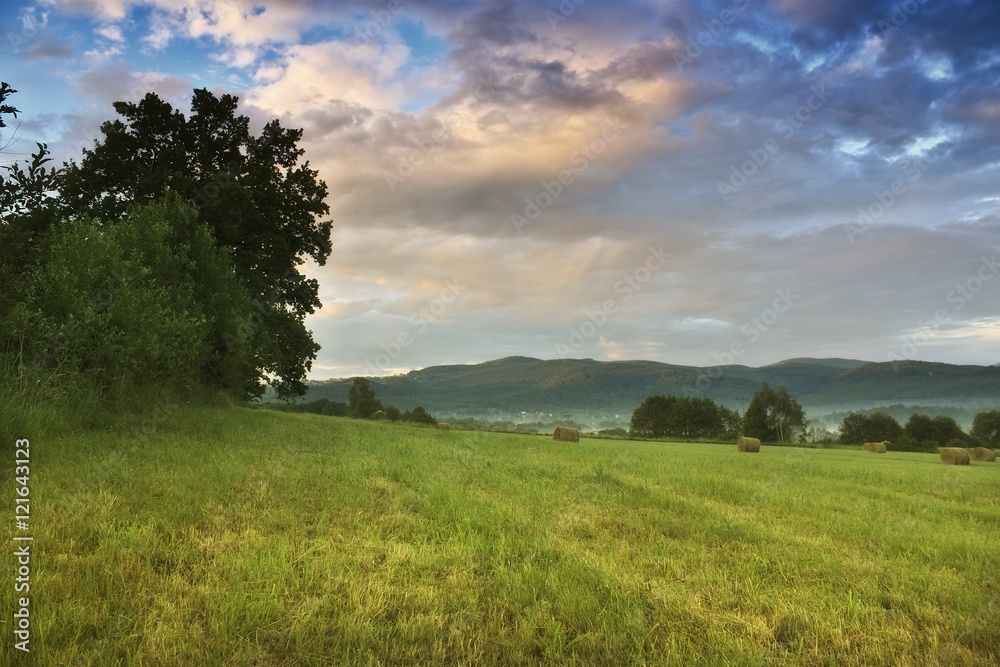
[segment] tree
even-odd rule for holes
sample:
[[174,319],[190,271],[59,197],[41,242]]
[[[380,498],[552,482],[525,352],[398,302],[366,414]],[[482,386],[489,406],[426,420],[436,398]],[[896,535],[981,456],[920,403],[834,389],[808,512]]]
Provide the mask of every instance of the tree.
[[224,356],[234,340],[242,346],[245,340],[255,352],[255,373],[248,381],[250,396],[260,396],[268,382],[282,399],[306,393],[304,381],[319,348],[303,321],[320,306],[317,281],[305,278],[298,269],[308,258],[323,266],[331,251],[331,222],[319,220],[330,211],[324,201],[328,189],[308,163],[299,163],[304,151],[298,147],[303,131],[282,128],[277,119],[267,123],[258,137],[249,132],[249,118],[236,114],[238,98],[229,94],[217,97],[205,89],[194,90],[189,118],[151,92],[138,103],[116,102],[114,108],[122,118],[102,124],[103,140],[86,150],[80,163],[69,162],[59,182],[60,206],[67,217],[89,217],[110,224],[122,218],[131,204],[153,201],[169,190],[196,204],[199,222],[208,225],[218,243],[231,253],[236,271],[255,303],[253,326],[228,332],[227,342],[213,351]]
[[438,421],[432,416],[421,406],[417,406],[411,411],[404,412],[402,416],[402,421],[419,424],[436,425]]
[[669,421],[671,408],[678,398],[672,396],[654,395],[646,398],[643,402],[633,413],[630,424],[630,434],[634,437],[652,438],[665,437],[669,431]]
[[650,438],[673,437],[690,439],[716,437],[728,431],[737,429],[738,415],[734,412],[718,405],[712,400],[708,398],[653,395],[648,397],[644,401],[633,413],[630,426],[630,432],[633,437],[646,437]]
[[20,111],[16,108],[5,103],[8,97],[18,92],[18,91],[10,87],[10,85],[6,82],[0,82],[0,128],[7,127],[3,117],[5,115],[9,115],[15,118]]
[[240,396],[253,356],[246,350],[235,350],[223,360],[212,353],[222,332],[248,318],[252,300],[234,274],[231,257],[216,245],[209,229],[196,222],[194,209],[176,196],[167,196],[164,201],[132,208],[124,218],[112,226],[86,219],[53,228],[41,242],[37,265],[26,273],[19,292],[22,299],[8,319],[19,342],[22,364],[35,371],[68,370],[89,376],[105,391],[145,384],[190,386],[207,384]]
[[919,442],[932,442],[939,446],[944,446],[950,441],[956,438],[965,441],[967,437],[953,418],[944,416],[939,416],[932,419],[928,415],[912,414],[904,428],[905,435]]
[[[0,322],[5,321],[14,305],[20,300],[16,290],[21,278],[33,261],[35,245],[51,226],[51,216],[40,209],[48,200],[48,193],[56,186],[59,170],[45,167],[50,161],[47,145],[39,143],[25,171],[17,162],[1,168],[7,175],[0,174]],[[5,103],[6,99],[17,91],[4,82],[0,82],[0,128],[6,127],[4,115],[16,117],[19,110]],[[0,324],[0,344],[10,344],[10,330]]]
[[718,406],[710,398],[703,398],[686,396],[677,398],[670,410],[668,419],[669,435],[691,439],[708,437],[720,434],[724,429],[722,417]]
[[845,417],[840,426],[840,442],[844,444],[859,444],[867,442],[896,442],[903,433],[903,427],[891,416],[880,412],[876,412],[866,416],[860,413],[852,413]]
[[1000,447],[1000,409],[976,414],[970,434],[975,440],[982,443],[986,446],[995,447]]
[[765,382],[759,391],[755,393],[745,415],[744,426],[745,435],[758,438],[766,442],[782,442],[790,441],[805,431],[806,423],[804,410],[798,402],[790,396],[783,384],[776,389],[771,389]]
[[358,419],[373,419],[376,413],[383,410],[382,404],[375,396],[374,392],[371,388],[368,379],[360,377],[354,377],[350,389],[347,410],[347,416]]

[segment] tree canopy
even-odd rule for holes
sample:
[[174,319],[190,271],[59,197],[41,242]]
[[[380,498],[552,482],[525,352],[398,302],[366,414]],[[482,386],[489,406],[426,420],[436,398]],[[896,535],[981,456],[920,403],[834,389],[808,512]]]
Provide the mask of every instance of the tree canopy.
[[[68,240],[84,242],[94,256],[92,269],[124,266],[120,236],[135,232],[133,218],[152,215],[157,221],[158,238],[144,237],[143,261],[156,261],[158,251],[178,259],[170,280],[145,286],[151,292],[176,289],[185,294],[170,294],[174,306],[184,301],[178,315],[201,323],[204,363],[197,374],[208,382],[243,398],[260,397],[269,383],[282,399],[305,394],[304,381],[319,348],[304,320],[320,306],[317,282],[302,275],[298,268],[308,259],[323,266],[331,252],[331,222],[321,219],[328,213],[326,184],[302,157],[301,130],[283,128],[276,119],[266,124],[258,136],[251,133],[249,118],[237,114],[238,98],[195,89],[188,117],[151,92],[138,102],[115,102],[119,118],[101,125],[102,138],[59,171],[46,169],[47,151],[43,144],[25,171],[12,166],[0,192],[3,269],[0,273],[0,316],[9,316],[16,303],[32,291],[37,317],[50,318],[37,275],[42,266],[69,266],[84,261]],[[82,292],[62,303],[67,318],[86,318],[87,298]],[[6,326],[0,332],[9,344],[16,333]],[[94,282],[64,289],[102,289]],[[15,90],[0,85],[0,102]],[[17,113],[15,108],[3,104],[0,113]],[[243,309],[238,317],[224,300]],[[148,244],[165,244],[157,251]],[[184,253],[199,253],[200,260]]]
[[867,442],[896,442],[903,433],[903,428],[896,419],[887,414],[876,412],[869,415],[853,413],[844,418],[840,427],[840,442],[844,444],[861,444]]
[[980,442],[989,447],[1000,447],[1000,410],[993,410],[976,414],[970,434],[976,441]]
[[737,431],[739,419],[735,412],[718,405],[712,400],[708,398],[654,395],[646,398],[643,402],[633,413],[630,425],[631,436],[648,438],[673,437],[693,439],[700,438],[718,437],[729,431]]
[[376,397],[367,379],[362,377],[354,377],[350,388],[347,409],[347,416],[358,419],[373,419],[378,412],[383,410],[382,404]]
[[912,414],[904,428],[905,435],[914,440],[920,442],[930,441],[939,446],[944,446],[954,439],[965,440],[966,436],[953,417],[939,416],[932,418],[926,415],[918,414]]
[[757,438],[765,442],[790,442],[805,431],[806,425],[804,409],[788,392],[784,384],[773,390],[766,382],[754,395],[744,417],[744,435]]

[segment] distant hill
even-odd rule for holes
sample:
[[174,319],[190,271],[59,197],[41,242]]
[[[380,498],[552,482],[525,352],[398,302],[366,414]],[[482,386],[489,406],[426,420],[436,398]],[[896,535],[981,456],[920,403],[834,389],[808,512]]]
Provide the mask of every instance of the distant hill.
[[[650,394],[703,395],[734,408],[746,402],[762,384],[783,385],[806,407],[905,401],[940,402],[1000,402],[1000,366],[953,365],[915,361],[875,363],[857,360],[796,358],[758,368],[737,365],[719,366],[706,369],[647,361],[620,361],[602,362],[589,359],[543,360],[526,357],[509,357],[472,365],[435,366],[397,376],[370,379],[373,389],[382,401],[406,410],[421,404],[432,412],[479,414],[488,412],[631,411]],[[350,379],[312,382],[306,400],[322,398],[346,402]]]

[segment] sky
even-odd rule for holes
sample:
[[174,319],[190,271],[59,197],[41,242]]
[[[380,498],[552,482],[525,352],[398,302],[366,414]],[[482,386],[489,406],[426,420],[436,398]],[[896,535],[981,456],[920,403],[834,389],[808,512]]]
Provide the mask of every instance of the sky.
[[759,366],[794,357],[843,357],[877,361],[908,359],[988,365],[1000,362],[1000,3],[991,0],[760,0],[678,1],[364,0],[340,2],[256,0],[38,0],[6,3],[0,25],[0,77],[21,92],[10,100],[22,113],[2,138],[5,162],[28,156],[37,141],[47,142],[58,162],[78,157],[115,113],[111,103],[155,92],[187,114],[193,88],[236,94],[257,131],[271,118],[304,131],[305,156],[329,187],[334,251],[325,266],[302,266],[319,283],[323,307],[306,321],[322,347],[310,375],[313,379],[397,373],[439,364],[474,363],[514,355],[542,358],[642,359],[702,367],[731,363]]

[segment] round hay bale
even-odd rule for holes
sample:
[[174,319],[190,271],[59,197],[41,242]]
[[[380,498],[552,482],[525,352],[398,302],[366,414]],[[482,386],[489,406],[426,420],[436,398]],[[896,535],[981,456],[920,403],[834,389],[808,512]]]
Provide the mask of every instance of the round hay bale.
[[976,461],[989,462],[996,462],[996,455],[993,450],[983,447],[976,447],[971,452],[971,458]]
[[738,438],[737,445],[737,450],[741,452],[755,453],[760,451],[761,444],[759,438],[741,437]]
[[886,453],[887,451],[886,443],[882,442],[872,442],[868,443],[863,443],[863,450],[872,453]]
[[437,422],[436,427],[437,429],[446,430],[450,430],[450,424],[441,422]]
[[557,427],[553,434],[553,439],[556,441],[569,442],[580,442],[580,431],[577,429],[565,427]]
[[940,458],[942,463],[954,465],[969,465],[971,457],[967,449],[956,447],[946,447],[941,449]]

